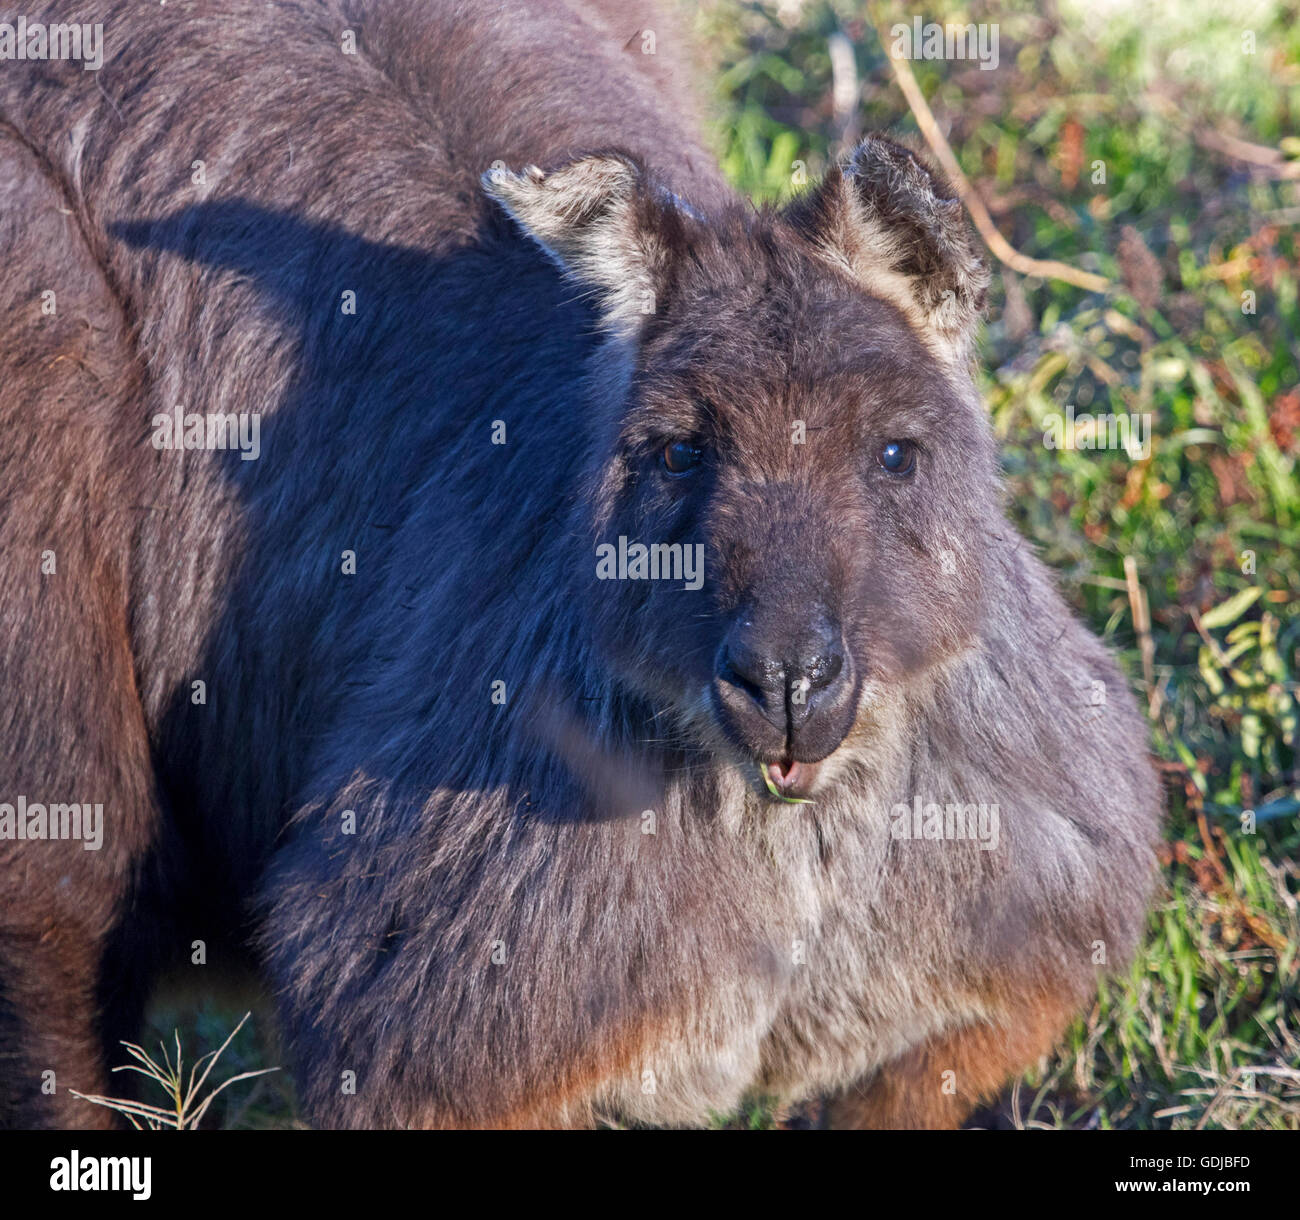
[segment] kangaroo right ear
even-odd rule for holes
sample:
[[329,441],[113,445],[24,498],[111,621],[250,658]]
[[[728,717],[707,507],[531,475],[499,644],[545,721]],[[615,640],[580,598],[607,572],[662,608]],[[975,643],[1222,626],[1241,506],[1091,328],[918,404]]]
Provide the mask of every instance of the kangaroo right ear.
[[581,158],[549,173],[531,165],[518,174],[496,169],[483,175],[482,187],[571,278],[596,290],[605,324],[622,335],[634,332],[647,315],[654,314],[656,299],[666,287],[671,247],[680,240],[682,220],[669,194],[650,185],[643,167],[632,157],[619,154],[600,154]]
[[966,358],[974,329],[984,306],[990,273],[976,244],[961,203],[944,179],[903,146],[878,135],[865,138],[842,167],[832,167],[818,187],[789,206],[785,217],[867,291],[896,305],[927,344],[940,356],[960,363]]

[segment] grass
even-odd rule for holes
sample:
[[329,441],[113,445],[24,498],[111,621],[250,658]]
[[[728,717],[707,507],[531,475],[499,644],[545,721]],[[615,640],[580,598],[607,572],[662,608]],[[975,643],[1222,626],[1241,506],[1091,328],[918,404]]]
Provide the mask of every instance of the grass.
[[[981,340],[982,388],[1003,449],[1011,517],[1059,575],[1068,598],[1118,653],[1149,716],[1151,747],[1166,771],[1170,811],[1160,890],[1143,948],[1129,974],[1109,984],[1057,1054],[981,1117],[989,1125],[1118,1128],[1300,1128],[1300,836],[1297,737],[1300,606],[1300,387],[1297,291],[1300,187],[1287,159],[1300,155],[1300,15],[1295,4],[1186,0],[1174,5],[1062,2],[1053,8],[1020,1],[926,14],[930,19],[998,23],[1000,68],[985,73],[972,63],[917,62],[912,66],[958,160],[1010,244],[1026,255],[1068,262],[1113,281],[1105,296],[996,269],[989,318]],[[864,7],[855,3],[747,4],[715,0],[696,14],[697,32],[717,83],[717,141],[726,174],[753,199],[782,199],[816,176],[864,130],[916,134]],[[1043,433],[1070,404],[1077,412],[1149,415],[1151,452],[1136,462],[1121,450],[1048,449]],[[212,1117],[222,1125],[283,1126],[295,1120],[287,1081]],[[234,1014],[215,1008],[159,1014],[162,1031],[179,1021],[199,1045],[219,1043]],[[237,1039],[230,1049],[242,1071],[257,1066],[264,1049]],[[731,1125],[770,1126],[772,1113],[756,1103]],[[844,97],[847,43],[852,105],[835,104],[836,63]],[[887,24],[905,12],[882,4],[878,15]],[[1254,31],[1255,51],[1245,54],[1242,31]]]
[[[1002,444],[1011,517],[1059,575],[1068,598],[1118,653],[1150,718],[1150,744],[1168,779],[1169,818],[1161,894],[1132,972],[1109,985],[1061,1051],[984,1118],[991,1123],[1064,1127],[1300,1127],[1300,848],[1297,675],[1300,640],[1300,401],[1296,163],[1300,106],[1300,16],[1294,4],[1215,5],[1193,0],[1164,5],[1058,5],[1054,18],[1028,3],[968,5],[926,18],[999,24],[999,70],[983,72],[974,63],[919,61],[911,65],[959,163],[1014,248],[1037,259],[1060,259],[1113,281],[1105,296],[995,268],[991,308],[980,346],[982,388]],[[712,4],[698,22],[717,74],[722,165],[735,184],[756,199],[785,199],[870,129],[920,138],[861,3],[737,4]],[[1150,416],[1151,452],[1135,462],[1123,450],[1047,448],[1043,436],[1069,405],[1079,413]],[[852,48],[858,104],[836,108],[832,45],[842,35]],[[881,4],[877,16],[886,26],[914,11]],[[1244,54],[1244,29],[1255,32],[1254,54]]]
[[136,1099],[83,1094],[71,1089],[72,1095],[92,1104],[105,1107],[125,1117],[134,1129],[196,1130],[215,1100],[230,1084],[275,1072],[278,1068],[259,1068],[238,1073],[203,1091],[212,1070],[245,1024],[250,1014],[246,1013],[218,1048],[199,1056],[186,1076],[180,1032],[173,1029],[174,1060],[166,1041],[159,1039],[159,1057],[154,1057],[139,1044],[123,1041],[122,1046],[134,1063],[112,1068],[113,1072],[134,1072],[153,1082],[160,1088],[169,1104],[162,1106]]

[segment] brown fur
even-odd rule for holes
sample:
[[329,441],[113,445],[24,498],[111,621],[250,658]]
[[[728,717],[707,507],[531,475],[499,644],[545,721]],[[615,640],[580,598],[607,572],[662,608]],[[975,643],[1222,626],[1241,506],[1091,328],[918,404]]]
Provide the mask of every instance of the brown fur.
[[[92,1125],[104,1116],[67,1093],[102,1090],[159,971],[214,972],[251,960],[273,988],[304,1115],[318,1126],[582,1126],[596,1123],[701,1124],[757,1093],[792,1101],[853,1091],[836,1110],[851,1123],[945,1125],[1042,1053],[1106,968],[1131,956],[1142,928],[1160,805],[1141,718],[1107,649],[1079,625],[1002,513],[995,442],[966,366],[988,273],[942,181],[902,148],[876,136],[790,207],[755,211],[727,189],[683,99],[689,49],[660,18],[611,4],[202,0],[184,6],[30,5],[106,25],[106,67],[11,62],[0,75],[0,327],[0,797],[103,802],[105,845],[0,842],[0,1120],[13,1124]],[[180,403],[191,413],[261,412],[262,456],[155,449],[151,421]],[[595,548],[619,536],[702,548],[704,583],[597,579]],[[999,805],[1001,844],[896,837],[893,811],[914,801]],[[813,805],[771,800],[759,767],[799,768]],[[916,470],[891,474],[881,453],[895,439],[916,443]],[[685,473],[664,464],[675,443],[699,454]],[[956,1071],[958,1094],[934,1096],[934,1072]],[[659,35],[653,64],[636,35],[651,20]],[[58,290],[57,316],[38,310],[45,287]]]
[[951,1129],[960,1126],[977,1106],[995,1098],[1008,1081],[1020,1075],[1052,1051],[1074,1015],[1076,1005],[1070,996],[1042,992],[1016,998],[1015,1006],[1002,1010],[996,1022],[978,1021],[929,1038],[883,1066],[872,1077],[832,1099],[825,1118],[831,1127],[849,1129]]
[[[74,1101],[67,1089],[101,1093],[109,1084],[102,1060],[101,987],[132,981],[100,974],[116,913],[131,892],[134,869],[159,819],[127,625],[127,552],[116,540],[132,520],[130,473],[139,460],[100,404],[124,400],[137,390],[138,378],[130,352],[121,341],[121,317],[60,196],[27,149],[0,133],[0,262],[25,271],[0,283],[0,428],[6,435],[6,477],[0,497],[0,582],[4,589],[0,668],[7,697],[0,704],[0,734],[6,742],[3,801],[22,795],[105,802],[104,849],[88,854],[78,842],[0,843],[0,873],[10,879],[0,919],[0,1112],[22,1106],[29,1117],[59,1125],[105,1125],[107,1113]],[[35,1088],[44,1081],[20,1079],[19,1065],[56,1070],[56,1093]],[[38,309],[38,291],[57,287],[57,315],[44,318]],[[48,549],[56,554],[57,576],[41,575],[41,558]],[[32,1014],[17,1030],[2,1019],[6,1011]]]

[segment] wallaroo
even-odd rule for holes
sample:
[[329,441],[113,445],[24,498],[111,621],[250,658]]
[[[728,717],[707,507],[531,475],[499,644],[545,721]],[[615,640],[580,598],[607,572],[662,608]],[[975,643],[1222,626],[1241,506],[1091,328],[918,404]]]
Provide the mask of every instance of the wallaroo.
[[[699,1125],[757,1095],[816,1106],[829,1124],[950,1127],[1049,1050],[1108,970],[1130,958],[1143,923],[1161,806],[1142,721],[1107,650],[1078,624],[1001,509],[996,448],[971,376],[972,343],[989,277],[951,190],[909,150],[875,135],[785,207],[754,210],[727,187],[687,108],[688,50],[663,15],[607,0],[229,2],[215,23],[178,6],[31,2],[28,20],[104,22],[105,64],[15,61],[0,72],[3,341],[0,345],[1,797],[102,804],[102,846],[18,837],[0,841],[0,1115],[11,1125],[93,1126],[113,1116],[72,1096],[122,1091],[108,1074],[158,985],[253,969],[273,998],[305,1119],[319,1127]],[[260,419],[257,461],[232,448],[153,444],[156,418],[184,413]],[[597,549],[620,541],[701,556],[700,580],[599,578]],[[891,834],[895,807],[996,806],[998,838]]]

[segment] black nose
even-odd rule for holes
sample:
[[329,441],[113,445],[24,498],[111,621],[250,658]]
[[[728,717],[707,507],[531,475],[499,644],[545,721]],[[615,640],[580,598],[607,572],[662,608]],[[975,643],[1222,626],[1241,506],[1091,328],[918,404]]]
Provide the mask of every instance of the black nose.
[[827,615],[818,613],[794,632],[765,630],[751,617],[742,614],[730,630],[720,654],[717,677],[747,695],[771,724],[787,733],[800,729],[818,707],[827,701],[844,668],[844,653],[839,629]]

